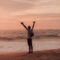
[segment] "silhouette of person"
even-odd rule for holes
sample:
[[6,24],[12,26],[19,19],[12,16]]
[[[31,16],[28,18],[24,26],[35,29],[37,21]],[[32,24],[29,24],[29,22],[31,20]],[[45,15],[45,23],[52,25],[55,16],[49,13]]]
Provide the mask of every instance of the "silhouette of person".
[[33,21],[33,26],[32,27],[30,26],[26,27],[22,21],[21,23],[26,29],[28,34],[27,38],[27,42],[29,47],[29,53],[33,53],[33,49],[32,40],[33,35],[34,37],[33,29],[35,25],[35,21]]

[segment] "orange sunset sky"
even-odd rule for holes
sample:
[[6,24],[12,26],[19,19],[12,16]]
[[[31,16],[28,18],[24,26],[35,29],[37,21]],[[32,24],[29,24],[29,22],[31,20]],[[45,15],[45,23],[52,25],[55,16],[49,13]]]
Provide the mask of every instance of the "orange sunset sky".
[[35,29],[60,29],[60,0],[0,0],[0,30],[18,30],[25,29],[21,26],[20,22],[22,21],[27,25],[25,26],[31,25],[32,27],[32,22],[35,21],[36,21]]

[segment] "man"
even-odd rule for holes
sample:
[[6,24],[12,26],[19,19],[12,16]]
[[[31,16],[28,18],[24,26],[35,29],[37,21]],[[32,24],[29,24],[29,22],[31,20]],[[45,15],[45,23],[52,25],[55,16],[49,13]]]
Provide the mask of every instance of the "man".
[[21,23],[26,29],[28,34],[27,39],[28,44],[29,48],[29,53],[33,53],[33,49],[32,42],[32,37],[34,36],[33,29],[35,25],[35,21],[33,21],[33,26],[32,27],[30,26],[26,27],[22,21]]

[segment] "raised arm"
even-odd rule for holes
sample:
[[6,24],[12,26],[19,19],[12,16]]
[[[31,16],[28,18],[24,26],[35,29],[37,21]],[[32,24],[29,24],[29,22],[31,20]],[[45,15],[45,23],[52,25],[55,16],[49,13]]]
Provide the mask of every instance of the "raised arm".
[[21,22],[22,25],[27,29],[27,27],[23,24],[25,23]]
[[33,21],[33,22],[32,31],[35,25],[35,21]]

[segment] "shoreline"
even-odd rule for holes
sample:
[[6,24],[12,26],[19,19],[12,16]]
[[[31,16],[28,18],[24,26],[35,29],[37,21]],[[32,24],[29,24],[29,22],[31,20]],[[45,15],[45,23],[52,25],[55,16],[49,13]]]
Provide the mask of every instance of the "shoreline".
[[[28,49],[27,40],[23,41],[0,41],[0,54],[10,53],[13,52],[11,53],[16,52],[28,52]],[[33,40],[33,50],[36,51],[51,50],[52,49],[60,49],[60,39],[40,39],[42,40],[38,39],[40,40]]]

